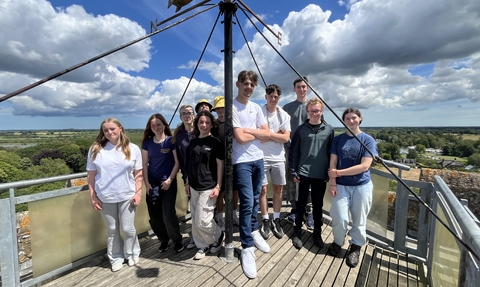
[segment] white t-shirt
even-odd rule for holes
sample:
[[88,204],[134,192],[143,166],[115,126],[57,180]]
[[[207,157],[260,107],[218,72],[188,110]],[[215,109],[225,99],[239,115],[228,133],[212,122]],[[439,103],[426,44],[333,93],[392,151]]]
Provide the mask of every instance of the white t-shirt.
[[[266,123],[261,107],[257,104],[250,101],[245,105],[234,99],[233,102],[233,110],[232,114],[233,128],[246,128],[257,129]],[[238,143],[234,137],[233,142],[233,148],[232,163],[234,164],[253,161],[263,159],[264,155],[262,148],[262,145],[259,139],[254,140],[243,144]]]
[[120,147],[118,150],[115,146],[108,142],[105,146],[97,155],[94,161],[92,163],[90,151],[89,152],[87,160],[87,171],[97,171],[95,178],[95,190],[98,197],[102,202],[109,203],[115,203],[131,199],[134,195],[136,191],[133,170],[142,170],[142,158],[140,149],[137,145],[130,143],[131,156],[130,160],[126,160],[125,155]]
[[[291,131],[290,126],[290,116],[281,108],[277,106],[276,111],[272,113],[268,112],[266,104],[262,107],[262,111],[267,122],[269,129],[270,133],[276,133],[279,131]],[[262,142],[263,149],[264,155],[264,159],[268,161],[278,161],[285,162],[285,157],[284,144],[273,141],[269,141],[267,142]]]

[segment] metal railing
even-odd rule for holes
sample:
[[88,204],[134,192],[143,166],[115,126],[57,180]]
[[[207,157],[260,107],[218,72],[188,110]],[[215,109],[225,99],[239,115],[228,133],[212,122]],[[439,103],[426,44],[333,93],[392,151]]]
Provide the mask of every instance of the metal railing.
[[[418,229],[416,238],[408,237],[407,226],[407,213],[413,198],[405,188],[399,184],[396,193],[396,207],[393,240],[369,233],[369,235],[379,238],[395,250],[413,255],[424,260],[431,286],[480,286],[479,263],[463,246],[450,237],[444,234],[444,228],[421,204],[419,208]],[[85,177],[87,173],[79,173],[70,175],[0,184],[0,191],[9,190],[9,198],[0,200],[0,254],[2,286],[32,286],[59,275],[105,253],[104,249],[49,271],[25,280],[21,281],[19,267],[15,208],[17,204],[35,202],[69,195],[73,196],[83,191],[88,192],[86,186],[64,188],[35,194],[20,196],[15,196],[16,189],[34,185],[68,180]],[[438,214],[443,214],[445,220],[476,253],[480,255],[480,228],[468,208],[460,203],[442,179],[436,175],[435,184],[424,182],[404,180],[409,187],[420,189],[419,197]],[[372,174],[379,176],[387,180],[396,180],[393,176],[384,172],[372,169]],[[445,269],[452,271],[445,276]]]

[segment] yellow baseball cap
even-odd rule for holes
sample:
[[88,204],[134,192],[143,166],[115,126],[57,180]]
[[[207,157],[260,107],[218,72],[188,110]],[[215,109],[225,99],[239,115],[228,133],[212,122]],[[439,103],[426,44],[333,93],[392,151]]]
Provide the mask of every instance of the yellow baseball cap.
[[217,108],[223,108],[225,107],[225,103],[224,96],[217,96],[216,98],[215,96],[214,102],[214,106],[212,110],[212,111],[216,109]]

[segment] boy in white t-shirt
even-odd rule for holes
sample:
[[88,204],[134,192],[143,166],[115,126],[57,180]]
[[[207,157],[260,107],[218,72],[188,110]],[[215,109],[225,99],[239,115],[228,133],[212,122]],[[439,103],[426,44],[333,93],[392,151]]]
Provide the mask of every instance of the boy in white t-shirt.
[[[265,96],[267,103],[262,107],[262,111],[267,122],[270,133],[269,139],[261,139],[264,153],[264,170],[265,174],[259,203],[261,212],[263,218],[260,230],[261,235],[267,240],[270,235],[270,229],[272,229],[274,235],[278,238],[283,237],[284,233],[280,223],[280,211],[282,203],[282,191],[283,187],[286,183],[285,162],[285,155],[284,144],[288,142],[290,137],[290,116],[281,108],[277,105],[281,95],[281,89],[278,85],[272,84],[267,87]],[[273,218],[269,220],[267,199],[268,181],[269,176],[273,186]]]
[[264,175],[263,153],[262,146],[260,139],[269,139],[269,134],[268,127],[259,105],[249,100],[258,82],[258,77],[256,73],[252,71],[240,71],[236,85],[238,89],[238,95],[233,101],[232,113],[233,129],[233,144],[232,155],[234,188],[238,190],[240,203],[239,208],[239,224],[240,238],[242,247],[241,258],[241,262],[244,273],[248,278],[255,278],[257,274],[254,245],[261,251],[266,253],[270,251],[270,247],[259,233],[257,216],[258,212],[258,203]]

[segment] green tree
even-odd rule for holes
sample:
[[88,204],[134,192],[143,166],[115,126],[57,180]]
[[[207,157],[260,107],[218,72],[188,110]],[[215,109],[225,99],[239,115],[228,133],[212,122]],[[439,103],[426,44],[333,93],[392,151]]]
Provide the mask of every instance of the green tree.
[[377,145],[379,153],[380,154],[388,154],[390,155],[392,160],[394,160],[398,158],[401,158],[400,152],[400,148],[397,144],[385,142],[382,142]]
[[475,167],[480,167],[480,153],[474,153],[468,157],[467,164],[477,166]]
[[411,159],[415,159],[417,160],[419,156],[419,154],[416,149],[409,149],[408,154],[407,152],[406,158]]
[[78,172],[83,171],[85,170],[86,162],[86,157],[83,156],[81,150],[79,146],[75,144],[68,144],[61,146],[57,149],[62,153],[63,158],[72,171],[74,173]]
[[418,152],[419,154],[423,154],[426,152],[426,148],[425,145],[421,144],[417,144],[415,148],[416,152]]
[[24,179],[24,175],[23,171],[8,163],[1,161],[0,162],[0,183],[4,183],[9,182],[16,181]]
[[21,158],[18,154],[10,152],[4,150],[0,150],[0,162],[4,162],[9,164],[14,167],[18,169],[22,168],[21,163]]

